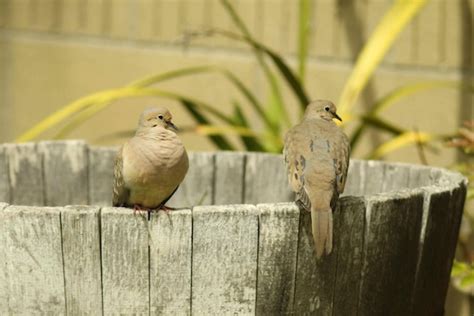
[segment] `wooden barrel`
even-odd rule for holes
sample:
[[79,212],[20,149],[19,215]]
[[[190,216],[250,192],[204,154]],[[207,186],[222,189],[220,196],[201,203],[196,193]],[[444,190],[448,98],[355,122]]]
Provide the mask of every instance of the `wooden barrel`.
[[190,172],[169,204],[183,208],[166,215],[163,211],[153,215],[150,221],[128,209],[110,207],[113,159],[116,148],[92,147],[80,141],[0,145],[0,200],[7,202],[0,205],[0,315],[34,314],[69,315],[131,314],[144,315],[255,315],[442,315],[466,192],[466,179],[448,170],[414,165],[352,160],[346,190],[334,215],[334,248],[332,254],[317,261],[313,249],[308,212],[299,211],[294,204],[287,183],[285,168],[281,156],[268,154],[224,152],[210,153],[190,153]]

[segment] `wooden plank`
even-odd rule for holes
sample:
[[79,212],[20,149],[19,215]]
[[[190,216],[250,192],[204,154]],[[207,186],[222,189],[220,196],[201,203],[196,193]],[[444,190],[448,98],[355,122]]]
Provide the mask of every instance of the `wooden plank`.
[[388,164],[387,162],[384,166],[384,180],[382,184],[382,192],[396,191],[408,188],[409,183],[410,169],[408,165],[392,163]]
[[363,195],[371,195],[381,193],[384,180],[384,171],[385,173],[384,163],[377,161],[368,161],[363,166],[364,170],[360,173],[364,175],[363,191]]
[[83,314],[87,315],[102,314],[102,306],[101,262],[100,239],[99,214],[99,207],[79,206],[74,206],[61,209],[62,236],[66,300],[67,304],[66,309],[67,314],[72,315],[76,315]]
[[214,187],[215,193],[214,204],[218,205],[225,204],[239,204],[243,202],[244,181],[245,153],[223,152],[219,152],[215,158],[215,183]]
[[442,175],[440,169],[436,168],[419,165],[410,165],[409,175],[409,179],[408,188],[417,188],[425,186],[430,186],[438,181]]
[[5,202],[9,203],[10,201],[10,186],[9,171],[8,156],[6,147],[2,145],[0,145],[0,202]]
[[217,206],[197,207],[193,208],[193,242],[192,275],[192,315],[250,314],[255,314],[258,240],[258,212],[254,206],[248,205],[240,205],[236,206]]
[[11,203],[18,205],[36,205],[40,206],[45,204],[43,186],[42,156],[36,151],[36,144],[32,143],[24,143],[22,144],[9,144],[5,145],[8,153],[9,172],[9,176],[11,183]]
[[43,141],[38,144],[38,150],[43,156],[44,179],[45,193],[45,201],[46,205],[53,206],[69,205],[73,204],[78,205],[84,205],[88,204],[88,148],[84,141]]
[[342,195],[351,195],[355,196],[359,195],[363,195],[363,185],[365,181],[365,175],[362,171],[364,170],[364,166],[365,162],[364,161],[351,159],[349,165],[347,178],[344,191]]
[[108,206],[112,206],[113,182],[113,176],[114,162],[118,147],[90,147],[89,152],[89,196],[90,204],[95,205]]
[[66,310],[61,238],[60,209],[40,207],[10,206],[0,212],[0,264],[2,268],[0,274],[0,315],[33,315],[37,314],[64,315]]
[[[363,226],[364,206],[361,198],[351,197],[341,198],[340,205],[333,215],[334,221],[333,249],[330,255],[324,256],[318,260],[315,253],[311,227],[311,218],[309,212],[301,212],[300,221],[296,278],[294,314],[299,315],[305,314],[330,315],[345,315],[336,313],[332,310],[343,311],[348,310],[357,305],[358,299],[358,283],[353,283],[359,274],[353,271],[360,271],[363,236]],[[352,293],[348,294],[346,289],[353,289]],[[342,291],[343,298],[336,292]]]
[[291,190],[288,183],[286,167],[282,155],[255,153],[247,153],[245,175],[244,202],[253,204],[262,203],[267,203],[288,202],[294,200],[294,195]]
[[175,207],[188,208],[195,205],[208,205],[213,204],[214,198],[214,154],[205,152],[191,152],[189,155],[189,170],[183,182],[177,191],[167,204],[170,206]]
[[339,200],[340,207],[334,215],[334,247],[337,254],[335,284],[334,286],[333,309],[332,315],[349,315],[354,314],[358,307],[361,273],[363,257],[365,220],[365,205],[363,197],[345,197]]
[[106,207],[101,210],[101,233],[103,298],[104,314],[128,314],[149,315],[149,264],[147,219],[141,214],[134,215],[132,210],[123,208],[112,208]]
[[409,315],[411,310],[410,305],[414,287],[419,245],[419,238],[422,224],[423,204],[423,193],[419,192],[408,192],[370,197],[367,202],[364,259],[362,273],[363,278],[360,285],[359,314],[364,315],[372,314]]
[[257,299],[256,314],[261,315],[289,315],[293,313],[293,306],[297,252],[299,217],[299,210],[294,203],[286,204],[261,204],[257,206],[260,213],[259,218],[259,239],[258,262]]
[[190,315],[191,311],[191,268],[192,246],[192,215],[191,210],[180,210],[172,212],[168,215],[164,212],[160,212],[153,214],[151,222],[150,261],[150,313],[156,315]]

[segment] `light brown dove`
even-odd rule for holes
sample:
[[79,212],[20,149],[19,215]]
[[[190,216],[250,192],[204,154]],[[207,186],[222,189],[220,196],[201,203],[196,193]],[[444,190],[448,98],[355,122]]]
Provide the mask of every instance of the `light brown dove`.
[[115,160],[114,171],[113,206],[132,207],[136,210],[171,209],[164,205],[171,197],[185,177],[188,169],[188,157],[184,146],[176,133],[177,129],[171,120],[173,115],[165,108],[160,107],[146,109],[140,116],[138,128],[134,137],[127,141],[119,150]]
[[285,161],[288,169],[288,177],[291,188],[296,194],[296,202],[300,208],[311,212],[312,231],[317,258],[321,257],[323,253],[329,254],[332,250],[333,222],[332,212],[335,208],[339,194],[343,193],[349,163],[350,147],[348,138],[332,119],[342,120],[336,113],[336,107],[332,102],[324,100],[316,100],[309,104],[306,109],[302,121],[291,129],[286,134],[284,150]]

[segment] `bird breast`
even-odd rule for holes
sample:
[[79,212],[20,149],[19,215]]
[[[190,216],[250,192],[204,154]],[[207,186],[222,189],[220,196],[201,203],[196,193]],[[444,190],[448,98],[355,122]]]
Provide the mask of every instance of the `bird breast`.
[[183,180],[188,168],[188,158],[183,144],[175,133],[168,131],[159,135],[152,135],[148,137],[134,137],[126,144],[123,153],[123,171],[124,181],[128,186],[135,187],[145,187],[151,185],[158,185],[162,187],[170,186],[174,188]]

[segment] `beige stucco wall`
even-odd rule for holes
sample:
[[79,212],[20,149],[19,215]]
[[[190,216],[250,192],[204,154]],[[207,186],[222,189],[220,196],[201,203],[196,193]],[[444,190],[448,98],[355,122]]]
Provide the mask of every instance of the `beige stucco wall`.
[[[77,98],[101,90],[115,88],[145,76],[191,65],[221,65],[233,71],[262,98],[266,93],[264,79],[250,51],[241,44],[220,38],[200,39],[185,50],[178,42],[183,32],[211,28],[235,29],[217,0],[0,0],[0,142],[10,141],[42,118]],[[454,79],[474,83],[474,25],[473,20],[474,0],[432,0],[402,34],[356,106],[363,108],[401,84],[423,80]],[[306,82],[311,98],[327,98],[337,101],[356,55],[392,0],[313,0],[310,53]],[[405,99],[384,113],[384,117],[405,127],[439,133],[452,133],[462,120],[474,117],[473,95],[451,90],[433,90]],[[298,6],[296,0],[233,0],[235,6],[255,36],[293,62],[296,51]],[[84,138],[91,143],[120,143],[124,140],[103,141],[100,137],[114,132],[133,129],[140,111],[152,103],[166,105],[173,111],[177,125],[185,126],[193,124],[192,118],[178,105],[163,99],[140,98],[121,101],[96,116],[71,134],[69,138]],[[229,113],[232,99],[242,97],[219,75],[200,75],[165,83],[161,87],[207,101]],[[197,150],[213,149],[211,143],[202,136],[186,133],[183,137],[187,148]],[[451,303],[447,309],[448,316],[468,311],[468,300],[452,294]],[[353,156],[360,157],[376,144],[385,139],[387,135],[371,134],[364,138],[364,143]],[[453,161],[456,152],[442,149],[440,155],[427,154],[431,164],[448,165]],[[389,159],[418,162],[416,149],[409,148],[390,154]],[[296,101],[285,91],[292,117],[296,117]],[[44,138],[51,137],[53,133],[45,133]]]
[[[251,52],[241,44],[217,37],[199,40],[185,50],[178,42],[183,32],[216,27],[235,31],[229,18],[217,0],[0,0],[0,141],[10,141],[46,115],[79,97],[101,90],[115,88],[143,77],[190,65],[221,65],[233,71],[264,98],[266,84]],[[358,108],[366,106],[401,84],[423,80],[454,79],[473,81],[473,0],[432,0],[400,37],[358,103]],[[312,98],[326,98],[337,101],[356,54],[392,1],[386,0],[371,0],[351,1],[313,0],[310,53],[307,75],[307,90]],[[463,119],[473,116],[473,96],[450,90],[433,90],[405,99],[385,112],[385,117],[405,127],[431,132],[452,133]],[[298,9],[297,1],[281,0],[239,0],[233,2],[255,36],[293,62],[296,50]],[[101,113],[71,134],[70,138],[84,138],[93,143],[121,143],[124,139],[104,140],[99,136],[134,128],[139,112],[148,105],[161,104],[168,106],[175,115],[176,123],[182,126],[193,125],[192,118],[177,104],[164,99],[140,98],[121,101]],[[171,81],[159,86],[207,101],[227,112],[231,111],[231,99],[241,97],[221,76],[208,74]],[[189,149],[213,149],[212,144],[204,137],[187,132],[183,137]],[[354,155],[360,157],[387,135],[367,135],[364,143]],[[418,161],[415,148],[409,148],[393,153],[389,158],[395,160]],[[442,155],[428,155],[430,163],[445,165],[452,161],[455,152],[445,150]],[[285,91],[292,117],[296,117],[296,101]],[[53,133],[46,133],[44,137],[51,137]]]

